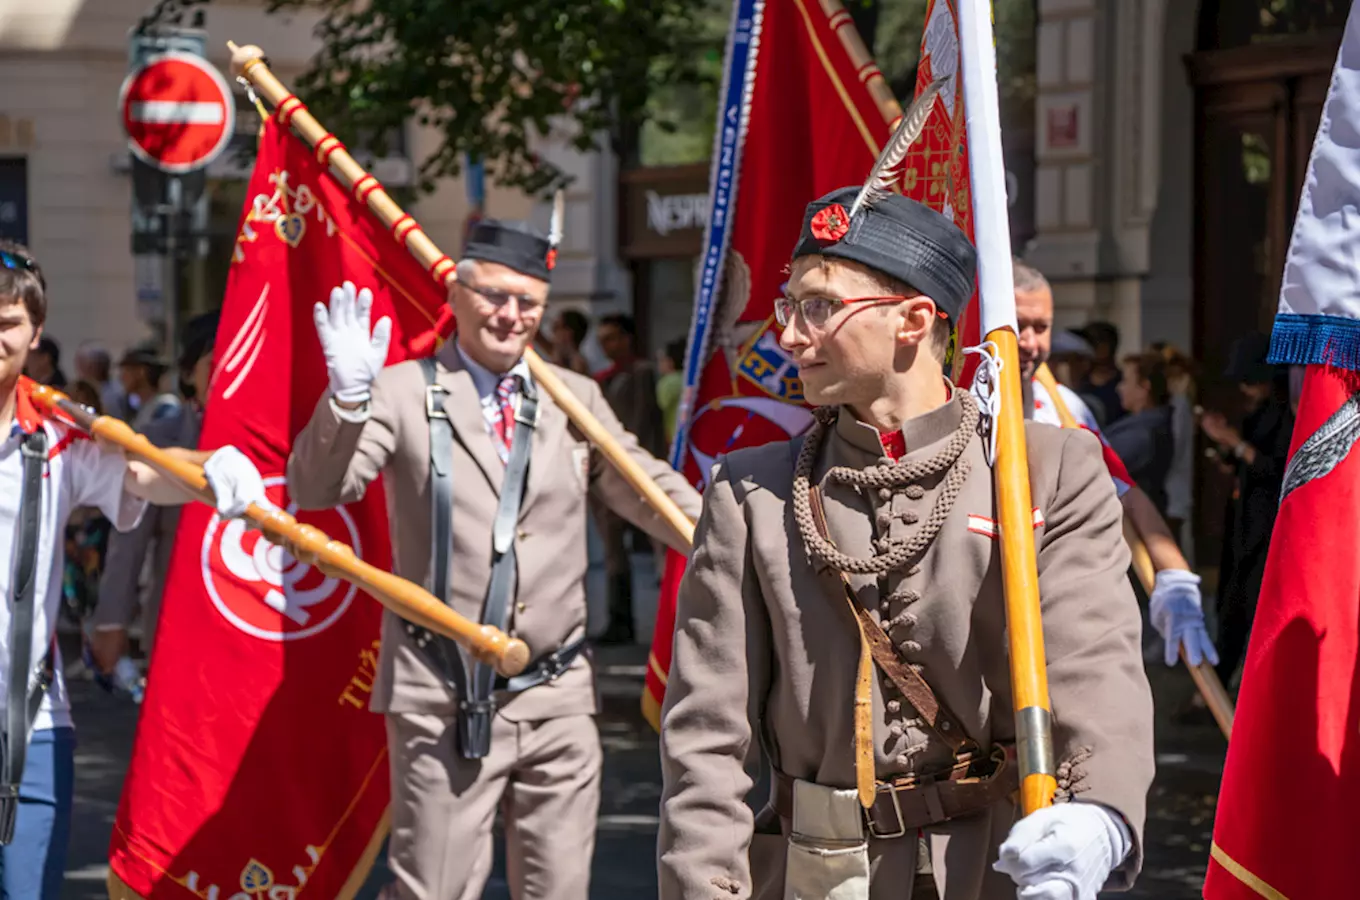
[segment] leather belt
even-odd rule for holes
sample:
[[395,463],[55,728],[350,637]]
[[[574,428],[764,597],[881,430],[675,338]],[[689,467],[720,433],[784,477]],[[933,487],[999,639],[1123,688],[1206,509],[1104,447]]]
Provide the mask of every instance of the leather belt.
[[[916,829],[979,813],[1019,790],[1019,781],[1013,744],[997,744],[986,757],[962,758],[949,768],[931,775],[915,775],[887,783],[878,783],[873,804],[865,810],[866,827],[870,836],[881,840],[901,837]],[[794,778],[775,769],[772,808],[788,823],[793,817]]]
[[586,637],[581,637],[534,661],[520,675],[507,679],[499,676],[496,683],[496,689],[516,693],[547,683],[555,681],[569,669],[587,645]]

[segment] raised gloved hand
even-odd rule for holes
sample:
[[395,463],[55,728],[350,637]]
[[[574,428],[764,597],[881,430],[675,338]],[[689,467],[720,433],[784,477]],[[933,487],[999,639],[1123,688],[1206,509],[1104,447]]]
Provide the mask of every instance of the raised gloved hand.
[[1189,665],[1198,665],[1205,660],[1214,665],[1218,664],[1219,658],[1206,630],[1202,607],[1199,576],[1186,570],[1166,569],[1157,572],[1149,608],[1150,620],[1165,642],[1165,662],[1167,666],[1175,666],[1182,646]]
[[314,322],[327,364],[331,393],[336,400],[347,403],[363,403],[369,399],[371,386],[385,364],[391,333],[391,319],[385,316],[374,325],[370,335],[370,316],[373,297],[368,287],[357,292],[353,282],[347,281],[331,291],[329,306],[318,302],[314,307]]
[[1124,859],[1132,847],[1132,839],[1123,818],[1097,803],[1068,802],[1041,809],[1015,823],[1000,850],[994,869],[1011,877],[1016,884],[1018,900],[1094,900],[1111,873]]
[[262,477],[253,462],[236,448],[229,445],[218,449],[203,465],[204,475],[216,498],[216,510],[223,519],[240,517],[251,503],[267,509],[273,506],[267,499]]

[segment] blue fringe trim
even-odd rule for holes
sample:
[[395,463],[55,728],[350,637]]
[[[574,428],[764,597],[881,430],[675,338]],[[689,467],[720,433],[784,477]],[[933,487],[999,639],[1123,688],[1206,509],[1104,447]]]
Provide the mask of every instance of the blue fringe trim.
[[1310,365],[1326,365],[1360,372],[1360,319],[1326,315],[1281,314],[1276,317],[1273,329],[1269,362],[1277,364]]

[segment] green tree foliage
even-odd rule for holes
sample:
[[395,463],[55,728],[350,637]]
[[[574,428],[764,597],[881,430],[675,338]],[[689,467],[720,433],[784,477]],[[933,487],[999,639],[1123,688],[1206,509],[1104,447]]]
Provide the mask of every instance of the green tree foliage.
[[[534,152],[535,136],[550,134],[583,151],[623,133],[622,124],[641,119],[656,88],[703,82],[706,68],[693,50],[702,38],[712,0],[301,0],[267,0],[271,13],[305,8],[322,16],[316,32],[322,47],[308,70],[292,87],[326,126],[349,143],[383,154],[385,137],[413,120],[438,131],[442,144],[418,165],[421,187],[429,190],[437,178],[458,174],[466,155],[486,161],[488,173],[500,183],[538,194],[566,180],[564,175]],[[147,21],[176,23],[207,5],[211,0],[160,0]]]

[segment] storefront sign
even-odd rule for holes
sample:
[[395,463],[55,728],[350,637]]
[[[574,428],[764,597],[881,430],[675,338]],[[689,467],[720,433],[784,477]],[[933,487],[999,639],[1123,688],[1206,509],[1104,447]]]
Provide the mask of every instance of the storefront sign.
[[639,169],[625,172],[620,176],[624,212],[620,236],[621,254],[628,258],[685,257],[699,255],[707,221],[710,199],[708,193],[709,164]]

